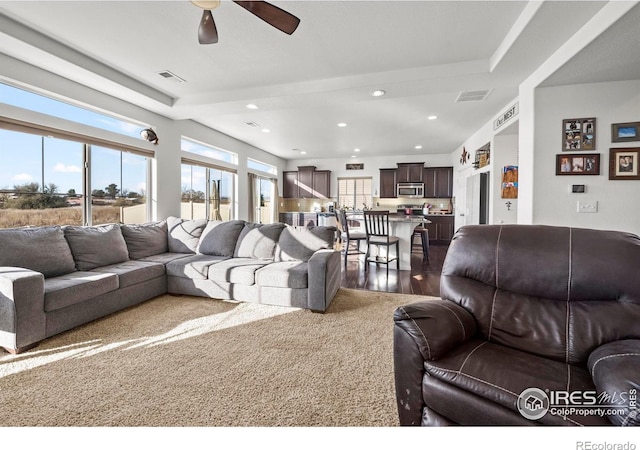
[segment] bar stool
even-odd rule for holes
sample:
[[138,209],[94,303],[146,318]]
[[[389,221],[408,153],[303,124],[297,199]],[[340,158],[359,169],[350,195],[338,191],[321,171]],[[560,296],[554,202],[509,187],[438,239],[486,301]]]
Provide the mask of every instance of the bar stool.
[[[414,246],[421,246],[423,254],[423,262],[428,262],[429,260],[428,251],[429,253],[429,240],[428,229],[422,225],[415,227],[411,238],[412,250]],[[420,236],[420,244],[415,244],[414,241],[416,236]]]

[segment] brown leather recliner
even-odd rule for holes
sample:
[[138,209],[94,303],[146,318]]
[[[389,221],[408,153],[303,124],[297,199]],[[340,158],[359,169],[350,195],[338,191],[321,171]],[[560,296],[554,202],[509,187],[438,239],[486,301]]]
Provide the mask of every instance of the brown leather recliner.
[[455,235],[446,255],[441,278],[441,299],[413,303],[397,309],[394,315],[394,362],[397,403],[401,425],[640,425],[640,352],[640,238],[631,233],[534,225],[480,225],[462,227]]

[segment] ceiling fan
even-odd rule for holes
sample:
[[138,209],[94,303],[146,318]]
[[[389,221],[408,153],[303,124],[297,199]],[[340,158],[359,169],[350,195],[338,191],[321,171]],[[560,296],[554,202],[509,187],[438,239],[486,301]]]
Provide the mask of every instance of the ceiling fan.
[[[232,1],[274,27],[290,35],[295,31],[300,22],[300,19],[276,6],[264,1]],[[218,42],[218,35],[216,26],[211,11],[220,5],[221,0],[202,0],[204,1],[190,0],[193,4],[203,9],[203,14],[198,31],[198,39],[200,44],[212,44]]]

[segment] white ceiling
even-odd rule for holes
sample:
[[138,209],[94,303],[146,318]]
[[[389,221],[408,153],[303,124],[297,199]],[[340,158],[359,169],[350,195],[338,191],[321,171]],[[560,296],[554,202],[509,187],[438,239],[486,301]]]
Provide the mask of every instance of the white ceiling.
[[[192,119],[285,159],[301,158],[298,148],[307,151],[306,158],[348,157],[358,147],[362,156],[399,154],[406,155],[451,152],[518,95],[518,85],[601,8],[607,2],[585,1],[522,2],[518,1],[272,1],[301,19],[300,27],[290,36],[276,30],[228,0],[213,12],[219,35],[218,44],[198,45],[196,32],[203,11],[187,1],[0,1],[0,52],[27,62],[174,119]],[[484,102],[455,102],[460,91],[492,90]],[[182,85],[163,78],[156,73],[167,69],[186,80]],[[376,89],[386,90],[386,96],[375,98],[369,94]],[[558,74],[558,82],[568,82],[572,73]],[[248,103],[258,104],[258,111],[245,108]],[[261,128],[249,127],[246,122],[256,122]],[[438,115],[438,120],[426,120],[429,115]],[[338,122],[347,122],[346,128],[337,127]]]

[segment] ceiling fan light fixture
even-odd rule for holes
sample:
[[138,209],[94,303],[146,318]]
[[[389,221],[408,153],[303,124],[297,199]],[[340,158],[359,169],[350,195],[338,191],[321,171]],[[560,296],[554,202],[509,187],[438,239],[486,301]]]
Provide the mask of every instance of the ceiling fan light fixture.
[[191,3],[200,8],[206,10],[212,10],[220,6],[221,0],[191,0]]

